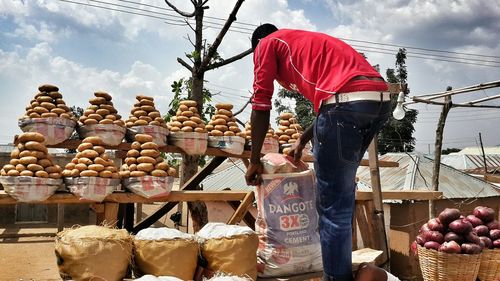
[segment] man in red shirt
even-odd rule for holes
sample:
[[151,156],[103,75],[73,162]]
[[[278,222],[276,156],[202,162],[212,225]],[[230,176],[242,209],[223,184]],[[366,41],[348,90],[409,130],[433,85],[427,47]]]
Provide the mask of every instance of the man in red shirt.
[[263,24],[255,30],[252,37],[252,46],[254,50],[254,94],[252,102],[252,148],[250,162],[246,175],[247,185],[260,185],[263,167],[260,161],[260,153],[269,122],[275,80],[285,88],[299,92],[313,103],[317,118],[311,127],[306,129],[297,143],[292,153],[296,160],[300,159],[303,148],[314,137],[313,148],[315,170],[317,181],[317,209],[320,217],[319,226],[323,260],[324,280],[352,280],[351,264],[352,260],[352,217],[354,212],[356,183],[355,178],[357,168],[369,144],[389,117],[390,111],[390,98],[386,84],[381,76],[366,60],[361,54],[339,39],[320,33],[298,30],[283,29],[279,30],[272,24]]

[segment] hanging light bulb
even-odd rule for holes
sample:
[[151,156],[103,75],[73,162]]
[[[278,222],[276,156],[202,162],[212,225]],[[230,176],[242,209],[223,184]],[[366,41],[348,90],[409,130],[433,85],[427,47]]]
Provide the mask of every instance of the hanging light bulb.
[[393,117],[397,120],[402,120],[405,116],[405,110],[403,106],[404,100],[405,102],[405,97],[403,92],[400,92],[398,96],[397,103],[397,105],[394,111],[393,112]]

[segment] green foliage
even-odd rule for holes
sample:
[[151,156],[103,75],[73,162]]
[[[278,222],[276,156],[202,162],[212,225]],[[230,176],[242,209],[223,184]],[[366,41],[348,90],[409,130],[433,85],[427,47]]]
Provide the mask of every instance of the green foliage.
[[[414,151],[415,145],[415,138],[412,136],[415,130],[414,125],[417,119],[418,111],[416,110],[405,108],[406,112],[405,117],[401,120],[397,120],[390,116],[388,121],[380,133],[378,140],[378,149],[381,154],[384,154],[388,152],[409,152]],[[409,95],[410,91],[407,85],[407,77],[408,75],[406,65],[406,49],[400,48],[396,56],[395,69],[386,69],[386,80],[390,83],[402,83],[405,96]],[[392,111],[396,106],[397,96],[392,97]]]
[[446,155],[448,154],[458,152],[462,150],[458,148],[447,148],[443,150],[442,151],[442,155]]
[[[281,88],[277,95],[277,97],[274,102],[275,109],[278,113],[285,112],[292,112],[296,116],[297,120],[302,127],[306,128],[310,126],[314,120],[315,114],[312,103],[308,100],[301,94],[297,92],[291,91]],[[295,108],[293,109],[288,105],[284,103],[286,99],[291,99],[295,100]],[[278,123],[279,120],[279,116],[275,122]]]

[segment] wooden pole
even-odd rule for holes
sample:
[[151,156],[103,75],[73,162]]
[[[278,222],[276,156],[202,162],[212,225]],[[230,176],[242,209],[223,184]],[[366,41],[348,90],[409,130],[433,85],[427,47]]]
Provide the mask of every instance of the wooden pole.
[[388,248],[385,229],[384,215],[382,198],[382,194],[378,162],[377,139],[376,135],[369,146],[368,151],[368,158],[371,178],[371,182],[373,194],[373,202],[374,206],[372,214],[371,214],[374,226],[374,232],[375,236],[374,240],[379,250],[382,250],[381,260],[385,262],[389,260]]
[[482,154],[484,169],[484,175],[488,174],[487,173],[487,166],[485,154],[484,150],[484,146],[483,145],[481,132],[479,132],[479,138]]
[[[443,136],[446,119],[449,112],[452,107],[452,103],[451,96],[444,96],[444,103],[436,130],[435,151],[433,172],[432,181],[432,191],[438,191],[439,187],[439,177],[441,160],[442,148]],[[434,218],[436,214],[435,205],[433,200],[429,200],[429,218]],[[451,91],[452,89],[449,85],[446,91]]]

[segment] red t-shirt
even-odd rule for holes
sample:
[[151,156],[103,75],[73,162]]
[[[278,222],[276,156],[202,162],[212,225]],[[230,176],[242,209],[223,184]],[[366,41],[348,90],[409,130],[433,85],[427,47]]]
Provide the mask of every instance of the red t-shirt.
[[382,81],[358,80],[350,82],[350,80],[356,76],[377,77],[382,78],[380,74],[367,62],[365,58],[350,46],[339,39],[321,33],[298,30],[281,29],[260,40],[254,52],[254,94],[251,107],[255,110],[269,110],[273,107],[271,101],[274,89],[273,81],[276,80],[287,89],[297,91],[313,103],[317,112],[322,101],[330,97],[335,93],[372,90],[377,91],[387,91],[387,84]]

